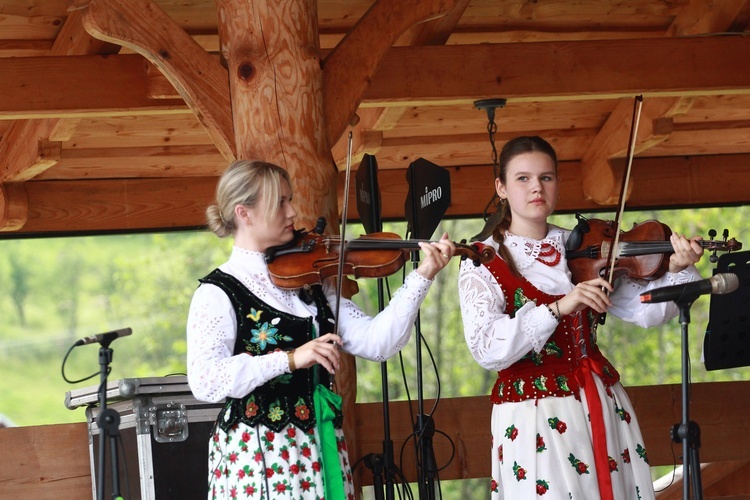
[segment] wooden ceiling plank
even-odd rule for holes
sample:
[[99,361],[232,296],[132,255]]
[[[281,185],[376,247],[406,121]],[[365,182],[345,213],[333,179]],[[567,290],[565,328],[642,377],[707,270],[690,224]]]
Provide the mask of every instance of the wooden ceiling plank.
[[665,36],[685,36],[710,33],[725,32],[729,29],[746,6],[748,0],[727,0],[715,1],[693,0],[680,10],[667,31]]
[[150,0],[91,0],[84,10],[84,27],[94,37],[127,47],[148,59],[169,79],[212,138],[219,150],[229,162],[236,157],[227,71],[170,18],[160,7]]
[[129,147],[92,149],[64,149],[56,166],[35,177],[35,180],[113,179],[171,177],[208,177],[220,175],[226,167],[226,161],[213,144],[205,145],[142,147]]
[[329,147],[336,143],[350,122],[361,101],[362,97],[386,52],[391,48],[401,34],[416,23],[440,16],[454,8],[458,0],[377,0],[372,6],[325,59],[323,75],[323,83],[324,115],[326,119],[326,136]]

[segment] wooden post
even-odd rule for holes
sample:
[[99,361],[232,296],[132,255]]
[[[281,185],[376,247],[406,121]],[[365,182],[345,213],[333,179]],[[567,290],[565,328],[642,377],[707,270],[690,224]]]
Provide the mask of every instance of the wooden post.
[[[323,111],[322,72],[321,68],[316,4],[315,0],[216,0],[222,56],[227,60],[237,157],[242,159],[257,155],[259,159],[283,166],[290,174],[298,215],[297,226],[312,229],[319,216],[325,217],[329,225],[327,232],[338,235],[337,173],[326,137]],[[354,429],[354,405],[356,398],[356,366],[353,356],[344,356],[336,378],[336,390],[343,397],[344,427],[352,462],[358,457]]]
[[329,145],[325,139],[325,127],[316,4],[314,0],[217,0],[222,56],[227,60],[237,157],[244,158],[254,155],[285,168],[291,174],[295,199],[305,201],[296,205],[299,226],[313,228],[318,217],[325,216],[330,226],[337,223],[336,174]]

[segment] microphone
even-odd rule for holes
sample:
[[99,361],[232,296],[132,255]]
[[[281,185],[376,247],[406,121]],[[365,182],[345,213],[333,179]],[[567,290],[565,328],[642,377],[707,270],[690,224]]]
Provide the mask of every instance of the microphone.
[[106,344],[107,345],[116,339],[122,337],[132,335],[132,329],[128,327],[128,328],[119,329],[104,333],[98,334],[83,338],[75,342],[74,347],[94,343]]
[[701,295],[706,294],[726,294],[735,291],[739,286],[739,279],[737,275],[732,273],[718,273],[710,278],[684,284],[660,288],[642,293],[640,299],[642,303],[656,303],[669,301],[682,302],[691,302]]

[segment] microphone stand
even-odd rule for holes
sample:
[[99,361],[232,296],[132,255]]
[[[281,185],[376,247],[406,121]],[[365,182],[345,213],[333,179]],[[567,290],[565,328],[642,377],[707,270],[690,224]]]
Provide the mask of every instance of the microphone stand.
[[100,412],[97,418],[97,424],[100,429],[97,484],[97,500],[104,500],[106,452],[107,442],[109,440],[111,457],[112,499],[122,500],[120,493],[118,456],[117,441],[119,435],[120,415],[116,410],[107,407],[107,380],[109,372],[109,365],[112,361],[113,351],[108,345],[116,338],[107,338],[100,342],[101,346],[99,351],[100,381],[98,396]]
[[690,480],[692,480],[693,499],[702,500],[703,496],[699,455],[700,441],[700,428],[697,423],[689,420],[689,362],[688,339],[688,325],[690,321],[690,308],[696,297],[688,297],[674,301],[680,309],[680,316],[682,348],[681,352],[682,364],[682,419],[680,423],[673,426],[671,430],[671,437],[673,442],[682,442],[683,464],[683,500],[690,500]]

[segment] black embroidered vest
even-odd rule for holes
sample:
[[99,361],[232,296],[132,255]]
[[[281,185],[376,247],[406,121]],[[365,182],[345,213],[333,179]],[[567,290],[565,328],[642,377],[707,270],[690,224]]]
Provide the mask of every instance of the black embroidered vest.
[[[318,366],[307,369],[298,369],[291,373],[285,373],[256,388],[244,398],[228,398],[227,403],[217,419],[221,428],[226,431],[239,422],[252,426],[260,423],[277,433],[288,425],[293,424],[304,431],[308,431],[316,425],[313,397],[315,383],[329,384],[328,372]],[[288,351],[301,346],[316,337],[313,317],[299,317],[271,308],[252,293],[238,279],[217,269],[199,281],[217,286],[227,294],[235,310],[237,321],[237,335],[233,354],[257,356],[280,350]],[[321,335],[332,329],[333,314],[321,289],[314,286],[312,296],[318,311],[316,318],[322,331]],[[343,418],[338,410],[334,422],[335,428],[340,428]]]
[[[596,315],[588,308],[580,312],[564,316],[555,331],[545,343],[540,352],[531,351],[511,366],[498,372],[498,377],[490,397],[494,404],[555,396],[577,395],[582,382],[578,375],[584,358],[588,358],[589,365],[608,388],[619,380],[619,374],[603,355],[596,344]],[[505,313],[514,317],[518,309],[531,300],[538,305],[551,303],[563,297],[545,294],[524,278],[515,276],[510,270],[506,262],[497,257],[485,265],[499,284],[506,298]]]

